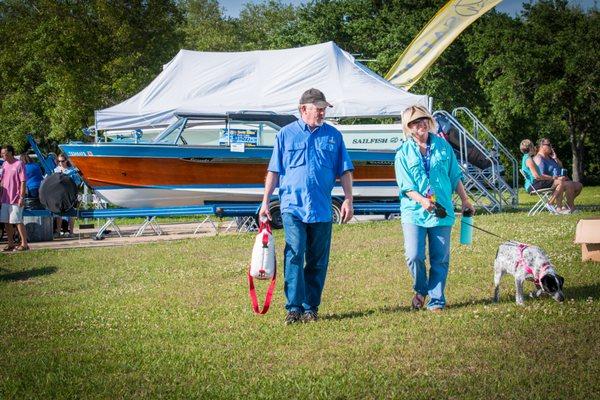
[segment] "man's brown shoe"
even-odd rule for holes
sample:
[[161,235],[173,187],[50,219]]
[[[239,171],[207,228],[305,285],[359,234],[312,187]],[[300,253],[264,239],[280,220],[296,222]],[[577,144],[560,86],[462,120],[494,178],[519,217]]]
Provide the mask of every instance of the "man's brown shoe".
[[285,318],[284,323],[287,325],[289,325],[300,322],[302,317],[301,313],[297,311],[292,311],[288,312]]
[[317,311],[311,311],[304,312],[302,316],[302,322],[305,323],[317,322],[318,318],[318,316]]

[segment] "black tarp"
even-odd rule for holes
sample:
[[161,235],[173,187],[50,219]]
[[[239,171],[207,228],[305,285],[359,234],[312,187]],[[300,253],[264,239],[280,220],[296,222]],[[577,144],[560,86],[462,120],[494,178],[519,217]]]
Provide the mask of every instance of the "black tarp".
[[54,213],[61,214],[66,213],[76,207],[78,190],[77,186],[71,178],[61,173],[55,173],[50,175],[43,180],[39,190],[40,201],[45,208]]

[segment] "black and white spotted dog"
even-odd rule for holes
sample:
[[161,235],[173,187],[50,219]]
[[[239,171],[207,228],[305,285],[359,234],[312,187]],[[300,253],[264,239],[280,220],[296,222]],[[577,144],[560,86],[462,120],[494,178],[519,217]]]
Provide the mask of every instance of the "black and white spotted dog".
[[509,273],[515,277],[516,293],[516,302],[519,306],[524,304],[523,284],[525,280],[533,281],[536,286],[536,290],[530,294],[534,297],[538,297],[545,293],[549,295],[559,302],[564,301],[564,296],[562,291],[564,278],[557,274],[547,255],[538,247],[510,241],[501,244],[498,250],[494,264],[494,283],[495,287],[494,298],[495,303],[499,300],[499,287],[501,278],[505,273]]

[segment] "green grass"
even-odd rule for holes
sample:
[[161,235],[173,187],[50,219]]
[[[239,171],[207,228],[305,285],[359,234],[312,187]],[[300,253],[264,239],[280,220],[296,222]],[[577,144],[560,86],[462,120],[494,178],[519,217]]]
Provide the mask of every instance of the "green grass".
[[[253,234],[220,236],[114,248],[33,251],[15,255],[0,255],[0,398],[232,398],[310,398],[407,398],[411,399],[452,398],[586,399],[599,397],[598,378],[600,371],[600,264],[581,262],[580,246],[572,243],[577,219],[594,215],[588,212],[570,216],[542,215],[533,219],[522,213],[475,216],[475,223],[506,238],[540,245],[548,252],[559,273],[565,277],[566,303],[559,304],[550,299],[528,300],[523,308],[514,304],[514,281],[505,276],[500,304],[492,304],[492,262],[500,240],[476,231],[473,247],[458,246],[457,228],[453,233],[451,267],[447,288],[448,309],[442,315],[409,311],[412,283],[403,261],[402,236],[399,221],[376,222],[335,227],[331,261],[318,324],[283,326],[283,281],[281,272],[272,308],[265,317],[251,314],[245,275]],[[282,232],[276,232],[279,261],[283,247]],[[267,283],[260,283],[258,289],[262,297]]]

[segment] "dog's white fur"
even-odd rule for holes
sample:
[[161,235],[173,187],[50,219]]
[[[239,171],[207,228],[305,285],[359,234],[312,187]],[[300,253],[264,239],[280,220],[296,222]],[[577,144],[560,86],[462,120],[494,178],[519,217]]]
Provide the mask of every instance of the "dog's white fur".
[[[545,265],[546,267],[545,275],[549,276],[553,276],[557,283],[558,291],[550,294],[558,301],[562,301],[564,297],[562,293],[562,281],[559,282],[558,276],[544,251],[538,247],[527,245],[522,251],[522,255],[519,247],[519,243],[513,242],[505,242],[499,246],[496,258],[494,262],[494,300],[496,303],[499,299],[499,287],[502,276],[507,273],[513,275],[515,279],[516,293],[516,302],[519,306],[524,304],[523,284],[525,280],[534,280],[534,276],[528,274],[522,262],[520,262],[522,256],[525,263],[533,270],[536,277]],[[545,292],[540,282],[532,296],[537,297]]]

